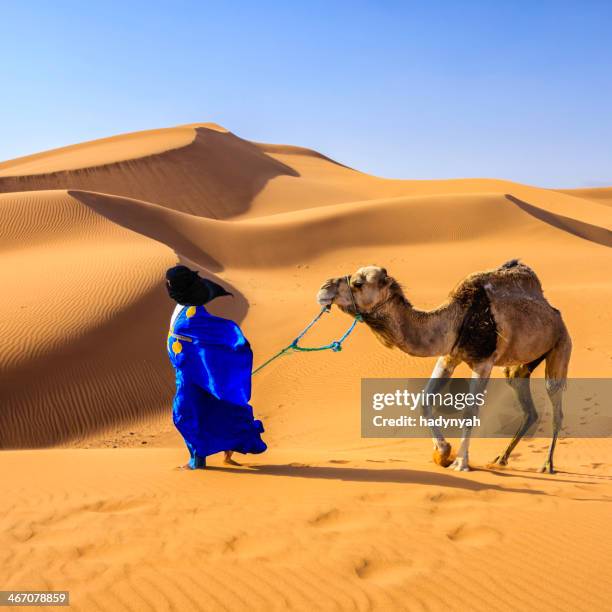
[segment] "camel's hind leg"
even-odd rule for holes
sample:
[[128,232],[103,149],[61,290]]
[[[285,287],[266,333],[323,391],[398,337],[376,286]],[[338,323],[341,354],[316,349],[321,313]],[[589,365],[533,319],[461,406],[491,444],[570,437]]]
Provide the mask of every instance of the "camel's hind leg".
[[532,397],[530,389],[530,377],[535,368],[545,359],[545,355],[528,364],[506,368],[505,373],[507,378],[508,384],[512,387],[516,394],[523,413],[523,420],[516,433],[503,454],[496,458],[492,463],[502,466],[507,465],[508,459],[511,454],[518,443],[531,427],[537,420],[537,412]]
[[554,473],[553,455],[558,435],[561,428],[563,415],[562,410],[562,400],[567,378],[567,373],[572,345],[566,329],[564,334],[555,346],[546,356],[546,388],[553,407],[552,437],[546,462],[540,470],[542,472]]

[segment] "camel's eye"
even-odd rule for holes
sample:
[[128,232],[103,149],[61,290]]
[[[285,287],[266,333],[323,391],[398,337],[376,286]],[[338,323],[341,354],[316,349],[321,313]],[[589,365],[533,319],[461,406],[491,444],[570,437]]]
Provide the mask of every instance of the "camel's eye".
[[363,282],[361,281],[356,281],[353,283],[353,287],[357,289],[361,288],[363,286]]

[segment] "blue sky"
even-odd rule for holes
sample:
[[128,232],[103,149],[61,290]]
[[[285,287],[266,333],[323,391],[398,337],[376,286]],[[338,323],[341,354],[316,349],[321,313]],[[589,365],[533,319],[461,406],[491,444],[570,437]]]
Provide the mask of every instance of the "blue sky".
[[381,176],[407,178],[493,177],[547,186],[612,186],[612,1],[495,0],[336,2],[198,1],[51,2],[3,1],[0,27],[0,160],[113,134],[199,121],[216,121],[246,139],[310,146],[348,165]]

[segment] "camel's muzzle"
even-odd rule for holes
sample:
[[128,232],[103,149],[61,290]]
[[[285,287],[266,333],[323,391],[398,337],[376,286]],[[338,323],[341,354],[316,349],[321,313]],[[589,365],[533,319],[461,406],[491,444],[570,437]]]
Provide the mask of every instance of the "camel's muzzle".
[[330,308],[338,294],[338,279],[329,279],[323,284],[319,290],[317,295],[317,299],[318,303],[322,306],[328,306]]
[[336,295],[328,291],[320,290],[317,295],[317,299],[318,303],[322,306],[331,306]]

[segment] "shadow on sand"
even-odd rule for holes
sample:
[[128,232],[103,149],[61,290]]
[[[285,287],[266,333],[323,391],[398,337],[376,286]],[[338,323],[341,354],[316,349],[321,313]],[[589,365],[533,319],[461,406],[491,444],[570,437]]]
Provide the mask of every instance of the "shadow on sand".
[[417,484],[462,489],[473,491],[493,490],[495,491],[542,495],[548,495],[544,490],[504,487],[495,484],[479,482],[459,475],[407,469],[379,469],[315,466],[297,465],[287,464],[285,465],[246,465],[241,468],[216,466],[208,466],[206,470],[217,471],[236,472],[244,474],[337,480],[351,482],[393,483],[404,484]]
[[505,194],[506,199],[515,204],[524,211],[538,219],[559,229],[589,241],[608,247],[612,247],[612,231],[602,227],[597,226],[545,210],[532,205],[510,194]]

